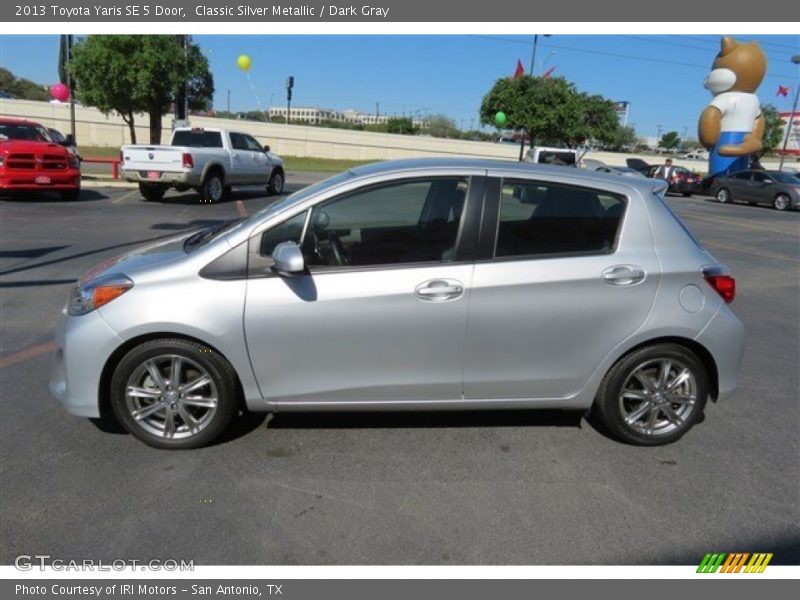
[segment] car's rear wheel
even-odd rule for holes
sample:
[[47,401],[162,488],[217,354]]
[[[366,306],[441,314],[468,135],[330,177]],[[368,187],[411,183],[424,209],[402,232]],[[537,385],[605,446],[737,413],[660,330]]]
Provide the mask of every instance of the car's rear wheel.
[[692,196],[692,192],[683,192],[683,196],[686,197],[690,197]]
[[272,175],[269,182],[267,189],[268,193],[272,195],[278,195],[282,194],[284,190],[285,178],[283,172],[276,170]]
[[701,419],[708,394],[708,375],[702,363],[693,352],[678,344],[656,344],[639,349],[624,357],[609,370],[600,387],[595,404],[602,421],[613,435],[628,443],[647,446],[662,445],[676,441]]
[[774,198],[773,205],[776,210],[783,211],[788,210],[791,206],[791,198],[786,194],[779,194]]
[[115,369],[111,382],[111,404],[115,415],[126,430],[150,446],[168,449],[190,449],[208,444],[224,430],[237,410],[237,397],[236,376],[230,364],[214,350],[196,342],[180,339],[158,339],[143,343],[127,353]]
[[726,188],[720,188],[716,194],[716,198],[718,202],[723,203],[730,203],[732,200],[732,196],[730,191]]
[[166,186],[159,184],[143,183],[139,183],[139,191],[146,201],[157,202],[162,200],[167,190]]
[[200,190],[201,197],[204,202],[213,203],[221,202],[226,197],[226,187],[224,183],[222,175],[218,172],[215,171],[208,174]]

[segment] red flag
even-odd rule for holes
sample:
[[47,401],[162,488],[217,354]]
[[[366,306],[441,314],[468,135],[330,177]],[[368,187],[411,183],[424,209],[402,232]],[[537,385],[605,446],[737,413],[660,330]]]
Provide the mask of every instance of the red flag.
[[519,78],[523,76],[525,72],[524,67],[520,60],[518,59],[515,71],[514,70],[513,78]]
[[777,96],[787,97],[791,88],[779,85],[778,88],[776,95]]
[[545,79],[549,78],[551,74],[555,71],[556,67],[557,66],[551,66],[542,76],[542,78]]

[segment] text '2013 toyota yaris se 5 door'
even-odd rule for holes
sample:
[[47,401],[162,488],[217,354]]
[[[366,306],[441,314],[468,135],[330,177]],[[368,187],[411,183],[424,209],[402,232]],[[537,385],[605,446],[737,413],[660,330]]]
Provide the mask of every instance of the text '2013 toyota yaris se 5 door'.
[[614,436],[631,444],[654,445],[675,441],[700,420],[707,399],[723,398],[735,389],[744,336],[743,326],[727,306],[735,294],[735,279],[693,237],[663,201],[660,181],[623,178],[559,167],[454,158],[387,162],[358,168],[304,189],[244,220],[151,245],[103,263],[86,273],[72,291],[59,329],[51,389],[70,413],[92,418],[112,413],[127,430],[148,444],[163,448],[191,448],[206,444],[219,435],[238,411],[339,410],[592,408]]

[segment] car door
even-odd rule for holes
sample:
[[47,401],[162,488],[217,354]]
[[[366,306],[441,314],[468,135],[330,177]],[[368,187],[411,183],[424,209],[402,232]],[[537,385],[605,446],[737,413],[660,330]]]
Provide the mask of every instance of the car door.
[[732,194],[734,200],[739,201],[750,201],[752,196],[752,187],[751,183],[752,175],[752,171],[742,171],[733,174],[728,178],[726,183],[730,186]]
[[228,178],[229,183],[244,184],[249,183],[255,176],[255,166],[252,156],[252,152],[248,145],[245,134],[230,132],[229,136],[231,145],[231,160],[232,168]]
[[268,182],[271,168],[270,162],[266,152],[256,139],[246,133],[243,137],[249,151],[253,168],[250,177],[249,183],[256,184],[265,184]]
[[754,171],[750,185],[750,194],[749,201],[754,202],[772,205],[773,201],[775,185],[772,179],[766,173]]
[[594,189],[570,184],[570,180],[544,181],[510,178],[489,180],[470,300],[464,387],[466,400],[527,398],[548,399],[566,398],[578,392],[606,355],[644,323],[654,302],[660,271],[649,230],[649,220],[639,197],[635,203],[628,198],[630,188],[611,184],[611,189]]
[[[251,239],[250,266],[244,321],[247,343],[256,377],[266,399],[287,405],[317,404],[326,402],[383,403],[390,406],[393,402],[459,400],[462,396],[462,376],[468,297],[472,280],[474,244],[483,186],[483,177],[439,176],[414,178],[367,186],[326,200]],[[271,252],[277,243],[291,239],[302,246],[308,273],[298,277],[281,277],[270,274]]]

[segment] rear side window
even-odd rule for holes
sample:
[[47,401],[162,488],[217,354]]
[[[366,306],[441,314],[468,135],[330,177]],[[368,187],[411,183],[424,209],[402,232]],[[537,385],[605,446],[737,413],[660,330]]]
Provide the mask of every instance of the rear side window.
[[495,253],[495,257],[538,256],[569,254],[605,254],[613,252],[618,233],[625,209],[624,197],[607,192],[580,187],[552,183],[505,180],[503,183]]
[[172,146],[180,146],[201,148],[205,147],[212,148],[222,148],[222,140],[221,133],[217,131],[185,130],[175,132],[172,141]]

